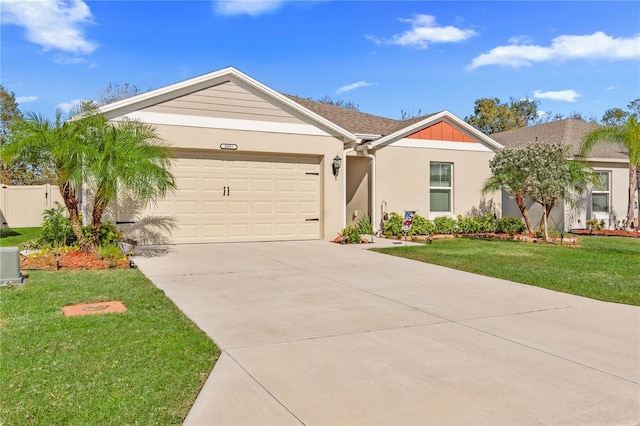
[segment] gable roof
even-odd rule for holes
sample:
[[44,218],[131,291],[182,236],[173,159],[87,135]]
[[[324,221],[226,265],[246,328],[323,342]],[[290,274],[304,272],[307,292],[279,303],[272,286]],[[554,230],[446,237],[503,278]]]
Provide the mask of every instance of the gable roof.
[[403,122],[395,131],[367,145],[369,149],[381,148],[393,142],[406,137],[422,129],[436,124],[441,121],[445,121],[471,135],[480,143],[485,146],[494,151],[502,148],[501,144],[491,138],[453,114],[447,110]]
[[192,93],[230,81],[247,86],[276,103],[305,117],[317,126],[323,129],[332,135],[341,137],[346,141],[354,142],[358,139],[354,134],[332,121],[306,108],[302,105],[274,90],[232,67],[228,67],[223,69],[134,96],[102,106],[99,110],[110,119],[116,118],[135,111],[155,105],[162,102]]
[[[578,119],[566,119],[492,134],[491,137],[503,145],[513,147],[518,147],[526,145],[533,142],[548,143],[557,143],[569,146],[571,154],[575,157],[579,156],[579,148],[583,138],[590,132],[600,127],[598,124],[586,122]],[[615,144],[601,143],[595,145],[588,158],[592,161],[600,160],[609,161],[619,161],[624,160],[628,161],[628,152],[623,144]]]

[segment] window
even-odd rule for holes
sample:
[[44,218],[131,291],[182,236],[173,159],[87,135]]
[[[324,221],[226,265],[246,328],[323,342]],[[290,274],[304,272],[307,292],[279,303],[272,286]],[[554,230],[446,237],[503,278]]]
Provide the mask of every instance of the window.
[[448,163],[430,162],[430,212],[452,212],[452,164]]
[[597,213],[606,213],[610,212],[610,171],[597,171],[595,172],[600,178],[599,183],[595,184],[592,189],[592,212]]

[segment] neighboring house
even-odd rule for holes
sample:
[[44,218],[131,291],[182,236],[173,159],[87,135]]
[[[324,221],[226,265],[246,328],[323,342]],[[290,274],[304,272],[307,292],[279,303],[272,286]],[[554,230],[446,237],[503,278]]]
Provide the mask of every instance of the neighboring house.
[[[552,212],[550,225],[559,230],[566,230],[586,227],[586,220],[595,219],[605,222],[605,228],[616,228],[626,216],[629,189],[628,178],[629,156],[623,144],[611,144],[599,143],[594,148],[586,162],[601,176],[601,183],[592,187],[574,203],[563,202]],[[523,146],[531,142],[548,143],[559,143],[569,146],[572,157],[577,159],[581,142],[585,135],[599,127],[599,125],[576,119],[568,119],[492,134],[492,138],[504,146]],[[503,215],[516,217],[520,213],[514,202],[503,193]],[[531,213],[532,225],[537,225],[543,211],[538,204]]]
[[413,210],[426,217],[464,214],[481,201],[480,188],[490,173],[488,162],[501,145],[447,111],[403,121],[384,118],[279,93],[233,68],[221,70],[106,105],[101,109],[109,119],[134,118],[153,125],[174,150],[175,162],[172,170],[177,180],[177,190],[155,205],[140,212],[131,201],[119,200],[115,215],[117,222],[131,223],[124,228],[133,232],[143,224],[153,225],[165,219],[172,230],[168,241],[176,243],[308,239],[333,239],[344,227],[357,222],[363,216],[371,216],[374,229],[379,229],[383,213]]

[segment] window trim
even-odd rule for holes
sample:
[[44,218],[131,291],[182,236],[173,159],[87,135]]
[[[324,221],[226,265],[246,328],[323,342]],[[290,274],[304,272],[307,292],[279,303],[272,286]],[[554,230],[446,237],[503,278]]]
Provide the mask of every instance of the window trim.
[[[600,189],[597,185],[593,185],[591,189],[591,208],[592,214],[607,214],[611,213],[611,197],[612,193],[611,188],[611,177],[612,175],[611,170],[594,170],[595,173],[599,175],[606,174],[607,176],[607,184],[608,184],[606,189]],[[594,194],[607,194],[607,210],[603,211],[599,210],[595,210],[594,205]]]
[[[453,186],[454,180],[454,162],[438,161],[430,161],[429,166],[429,208],[430,216],[435,215],[448,215],[453,214],[454,208]],[[436,164],[441,165],[449,165],[449,175],[450,179],[449,186],[432,186],[431,177],[431,167]],[[433,190],[440,190],[438,191],[448,190],[449,194],[449,211],[434,211],[432,208],[431,199],[431,195]]]

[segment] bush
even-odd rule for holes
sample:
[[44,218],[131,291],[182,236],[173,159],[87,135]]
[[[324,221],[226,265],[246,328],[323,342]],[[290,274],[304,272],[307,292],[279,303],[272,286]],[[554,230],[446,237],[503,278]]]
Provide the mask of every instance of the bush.
[[[107,245],[115,245],[120,240],[122,236],[122,232],[117,230],[116,226],[110,222],[103,222],[100,227],[97,244],[100,246]],[[83,227],[83,232],[86,238],[91,238],[91,225],[86,225],[88,226]]]
[[115,245],[108,244],[110,245],[103,245],[98,248],[98,255],[101,260],[107,261],[110,267],[115,267],[118,262],[126,258],[126,257],[118,247]]
[[433,222],[435,226],[435,233],[440,234],[452,234],[457,232],[456,220],[450,217],[446,216],[441,216],[435,218]]
[[389,216],[388,220],[384,222],[384,234],[389,237],[394,236],[398,236],[402,234],[402,229],[403,218],[393,211]]
[[38,246],[44,246],[49,245],[53,247],[59,247],[72,244],[76,240],[70,220],[64,216],[65,207],[58,207],[45,210],[43,214],[42,231],[40,237],[35,243]]
[[350,226],[347,228],[343,229],[342,233],[340,234],[344,237],[346,237],[349,243],[360,243],[362,242],[362,238],[358,227],[356,226]]
[[412,235],[424,235],[433,234],[435,230],[434,224],[429,220],[415,213],[413,222],[409,234]]
[[368,216],[364,216],[359,219],[357,226],[359,230],[360,234],[365,234],[369,235],[373,233],[372,224],[371,225],[371,220]]
[[526,228],[525,224],[523,223],[522,219],[513,217],[502,217],[496,221],[496,232],[510,234],[508,235],[512,236],[516,234],[525,232]]
[[458,216],[456,223],[458,232],[465,234],[480,233],[495,232],[496,227],[494,218],[492,214],[487,214],[483,216],[467,217]]

